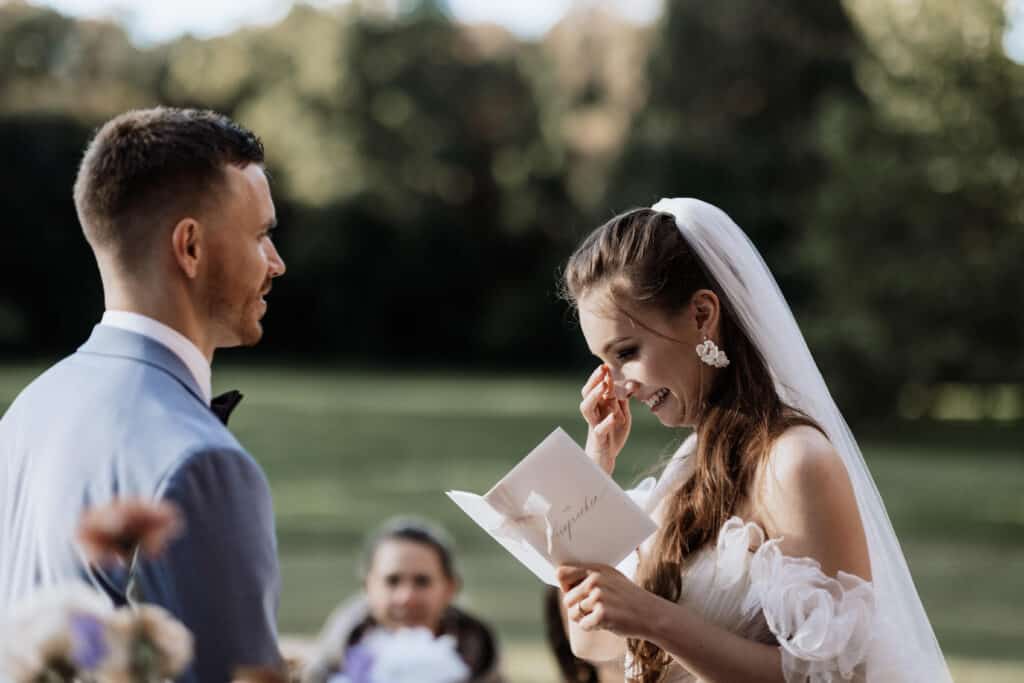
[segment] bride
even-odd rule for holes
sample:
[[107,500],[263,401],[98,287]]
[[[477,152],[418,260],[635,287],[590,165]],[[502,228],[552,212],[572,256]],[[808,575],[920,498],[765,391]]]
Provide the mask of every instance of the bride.
[[609,474],[631,430],[630,397],[644,403],[666,427],[692,427],[694,431],[657,480],[636,493],[659,523],[659,531],[618,569],[600,565],[564,566],[558,569],[575,653],[599,661],[625,655],[628,678],[648,683],[671,681],[793,681],[940,682],[951,679],[880,497],[854,439],[830,395],[775,280],[744,232],[720,209],[695,199],[673,199],[620,215],[592,233],[570,258],[564,274],[566,295],[576,307],[588,347],[603,362],[583,388],[582,412],[589,425],[587,452]]

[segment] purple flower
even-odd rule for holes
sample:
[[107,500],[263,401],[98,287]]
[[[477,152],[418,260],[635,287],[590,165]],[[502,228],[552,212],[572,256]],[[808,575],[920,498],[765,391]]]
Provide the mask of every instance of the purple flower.
[[89,614],[80,613],[71,615],[70,622],[71,652],[71,660],[79,669],[88,671],[97,668],[109,652],[104,631],[104,627],[100,620]]
[[370,683],[371,679],[371,672],[374,663],[372,653],[369,648],[363,645],[357,644],[348,649],[346,655],[344,669],[345,673],[353,683]]

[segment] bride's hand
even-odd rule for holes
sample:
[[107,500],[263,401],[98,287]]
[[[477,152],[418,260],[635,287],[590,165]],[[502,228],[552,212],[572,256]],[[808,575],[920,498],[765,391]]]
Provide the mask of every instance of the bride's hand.
[[592,374],[582,389],[583,400],[580,406],[581,412],[588,424],[588,435],[585,449],[588,455],[606,472],[610,475],[614,469],[615,461],[628,438],[631,426],[631,415],[627,399],[616,399],[610,371],[607,365],[602,364]]
[[586,564],[577,566],[562,565],[557,569],[557,578],[564,594],[563,602],[568,618],[585,631],[601,629],[613,632],[620,636],[644,638],[662,599],[639,586],[613,567],[595,564]]

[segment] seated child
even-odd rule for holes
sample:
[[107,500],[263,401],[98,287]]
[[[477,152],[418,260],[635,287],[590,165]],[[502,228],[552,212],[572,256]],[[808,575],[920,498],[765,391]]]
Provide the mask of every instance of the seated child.
[[460,579],[455,569],[451,544],[443,531],[421,521],[397,518],[387,523],[370,536],[364,558],[364,591],[339,605],[324,626],[304,677],[309,683],[322,683],[343,669],[347,651],[374,629],[394,630],[405,627],[425,627],[436,635],[449,635],[455,638],[457,651],[472,673],[468,683],[502,683],[496,640],[490,628],[483,622],[452,604],[460,588]]

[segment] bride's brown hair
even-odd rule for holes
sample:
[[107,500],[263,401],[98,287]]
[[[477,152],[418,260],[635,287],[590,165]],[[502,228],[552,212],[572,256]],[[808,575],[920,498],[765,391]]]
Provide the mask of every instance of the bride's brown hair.
[[[699,289],[714,291],[720,302],[720,345],[732,363],[720,371],[706,391],[698,423],[695,474],[669,498],[662,523],[649,554],[641,559],[637,580],[645,589],[674,602],[680,599],[684,566],[690,557],[715,539],[720,528],[738,509],[760,463],[767,458],[773,441],[792,425],[818,425],[781,400],[763,358],[735,321],[727,298],[679,231],[672,215],[639,208],[615,217],[589,235],[570,258],[563,273],[565,296],[574,306],[585,292],[605,286],[616,300],[634,303],[640,310],[657,310],[668,315],[677,314]],[[672,661],[669,655],[650,642],[630,638],[629,646],[640,683],[656,683],[662,679]],[[681,353],[695,353],[693,348],[681,348]]]

